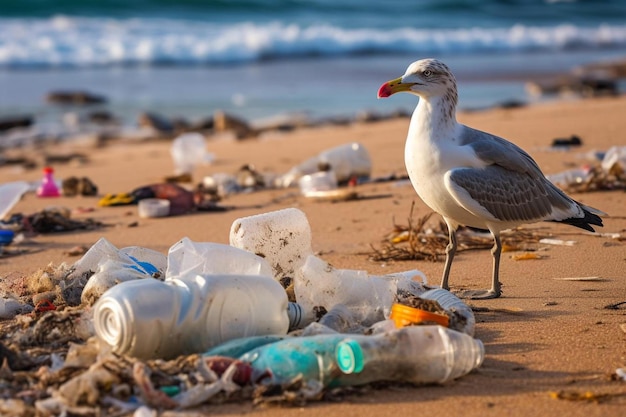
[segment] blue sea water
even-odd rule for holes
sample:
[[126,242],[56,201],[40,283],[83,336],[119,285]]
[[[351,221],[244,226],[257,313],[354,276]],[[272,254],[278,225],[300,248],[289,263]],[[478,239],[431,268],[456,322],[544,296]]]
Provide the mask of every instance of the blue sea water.
[[316,116],[354,113],[361,110],[413,106],[411,97],[394,100],[394,104],[376,102],[376,89],[384,80],[401,75],[411,61],[432,55],[447,62],[459,78],[461,105],[467,107],[487,106],[509,99],[526,100],[523,84],[527,79],[566,70],[588,62],[626,56],[626,2],[619,0],[430,0],[414,1],[392,0],[67,0],[5,0],[0,3],[0,116],[19,113],[34,113],[43,120],[53,120],[59,113],[42,102],[47,91],[59,89],[84,89],[108,96],[111,109],[131,119],[141,109],[191,117],[205,116],[220,108],[253,120],[289,111],[304,111]]

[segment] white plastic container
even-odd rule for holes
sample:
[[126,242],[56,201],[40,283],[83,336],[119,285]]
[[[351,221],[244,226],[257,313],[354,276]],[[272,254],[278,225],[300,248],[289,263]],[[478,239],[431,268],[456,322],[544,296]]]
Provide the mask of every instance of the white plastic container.
[[261,214],[237,219],[233,222],[230,232],[230,245],[251,252],[265,259],[270,265],[273,270],[273,275],[276,280],[286,277],[294,277],[295,272],[303,265],[307,257],[312,254],[311,241],[311,230],[306,216],[302,211],[295,208],[285,209]]
[[152,218],[165,217],[170,214],[170,201],[165,199],[147,198],[148,199],[143,199],[138,202],[138,213],[139,217],[144,218]]
[[412,278],[418,274],[397,273],[384,276],[373,276],[362,270],[337,269],[318,257],[311,255],[306,260],[305,264],[296,272],[294,282],[294,290],[297,302],[302,307],[303,319],[301,323],[305,325],[317,318],[315,308],[324,307],[328,312],[336,305],[343,304],[349,309],[358,323],[368,326],[389,317],[391,306],[397,299],[398,289],[418,296],[426,290],[421,283]]
[[231,275],[198,275],[182,280],[175,279],[163,282],[155,279],[148,279],[124,282],[108,290],[94,306],[94,325],[96,333],[103,341],[110,345],[115,353],[125,354],[144,359],[157,358],[172,358],[180,355],[204,352],[210,347],[232,339],[249,336],[286,334],[289,325],[287,296],[281,285],[268,276]]

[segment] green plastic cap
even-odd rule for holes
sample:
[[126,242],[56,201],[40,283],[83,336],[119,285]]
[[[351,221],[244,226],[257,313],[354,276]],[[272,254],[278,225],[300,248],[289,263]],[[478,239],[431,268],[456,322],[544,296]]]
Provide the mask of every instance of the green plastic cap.
[[346,340],[338,344],[336,351],[336,357],[338,365],[341,371],[346,374],[359,373],[363,370],[364,365],[363,354],[361,347],[356,340]]

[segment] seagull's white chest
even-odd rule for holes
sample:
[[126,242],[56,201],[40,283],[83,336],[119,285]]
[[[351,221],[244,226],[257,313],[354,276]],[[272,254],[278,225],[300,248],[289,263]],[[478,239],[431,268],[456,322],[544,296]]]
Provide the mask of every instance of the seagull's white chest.
[[474,160],[469,149],[460,145],[456,138],[460,137],[462,126],[457,124],[436,137],[431,134],[432,130],[422,128],[419,119],[413,118],[405,147],[405,161],[407,172],[412,184],[420,198],[434,211],[461,224],[477,225],[477,219],[460,205],[452,195],[446,185],[445,178],[446,173],[454,168],[472,166]]

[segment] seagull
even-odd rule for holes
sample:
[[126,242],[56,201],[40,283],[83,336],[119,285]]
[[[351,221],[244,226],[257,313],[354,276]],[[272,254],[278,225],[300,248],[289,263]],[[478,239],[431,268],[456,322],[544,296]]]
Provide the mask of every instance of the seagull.
[[474,299],[498,298],[501,294],[501,284],[499,278],[499,267],[502,248],[500,232],[524,224],[542,221],[560,222],[594,232],[592,225],[602,226],[603,212],[575,201],[549,181],[529,154],[514,144],[500,137],[458,123],[456,119],[457,91],[456,79],[448,67],[441,61],[434,59],[422,59],[409,65],[404,75],[383,84],[378,91],[378,98],[385,98],[402,91],[419,96],[419,101],[411,119],[405,146],[405,165],[413,187],[425,204],[442,216],[448,228],[449,242],[446,248],[446,260],[440,287],[449,290],[448,280],[457,245],[456,232],[460,225],[489,230],[494,238],[492,284],[489,290],[467,291],[461,296]]

